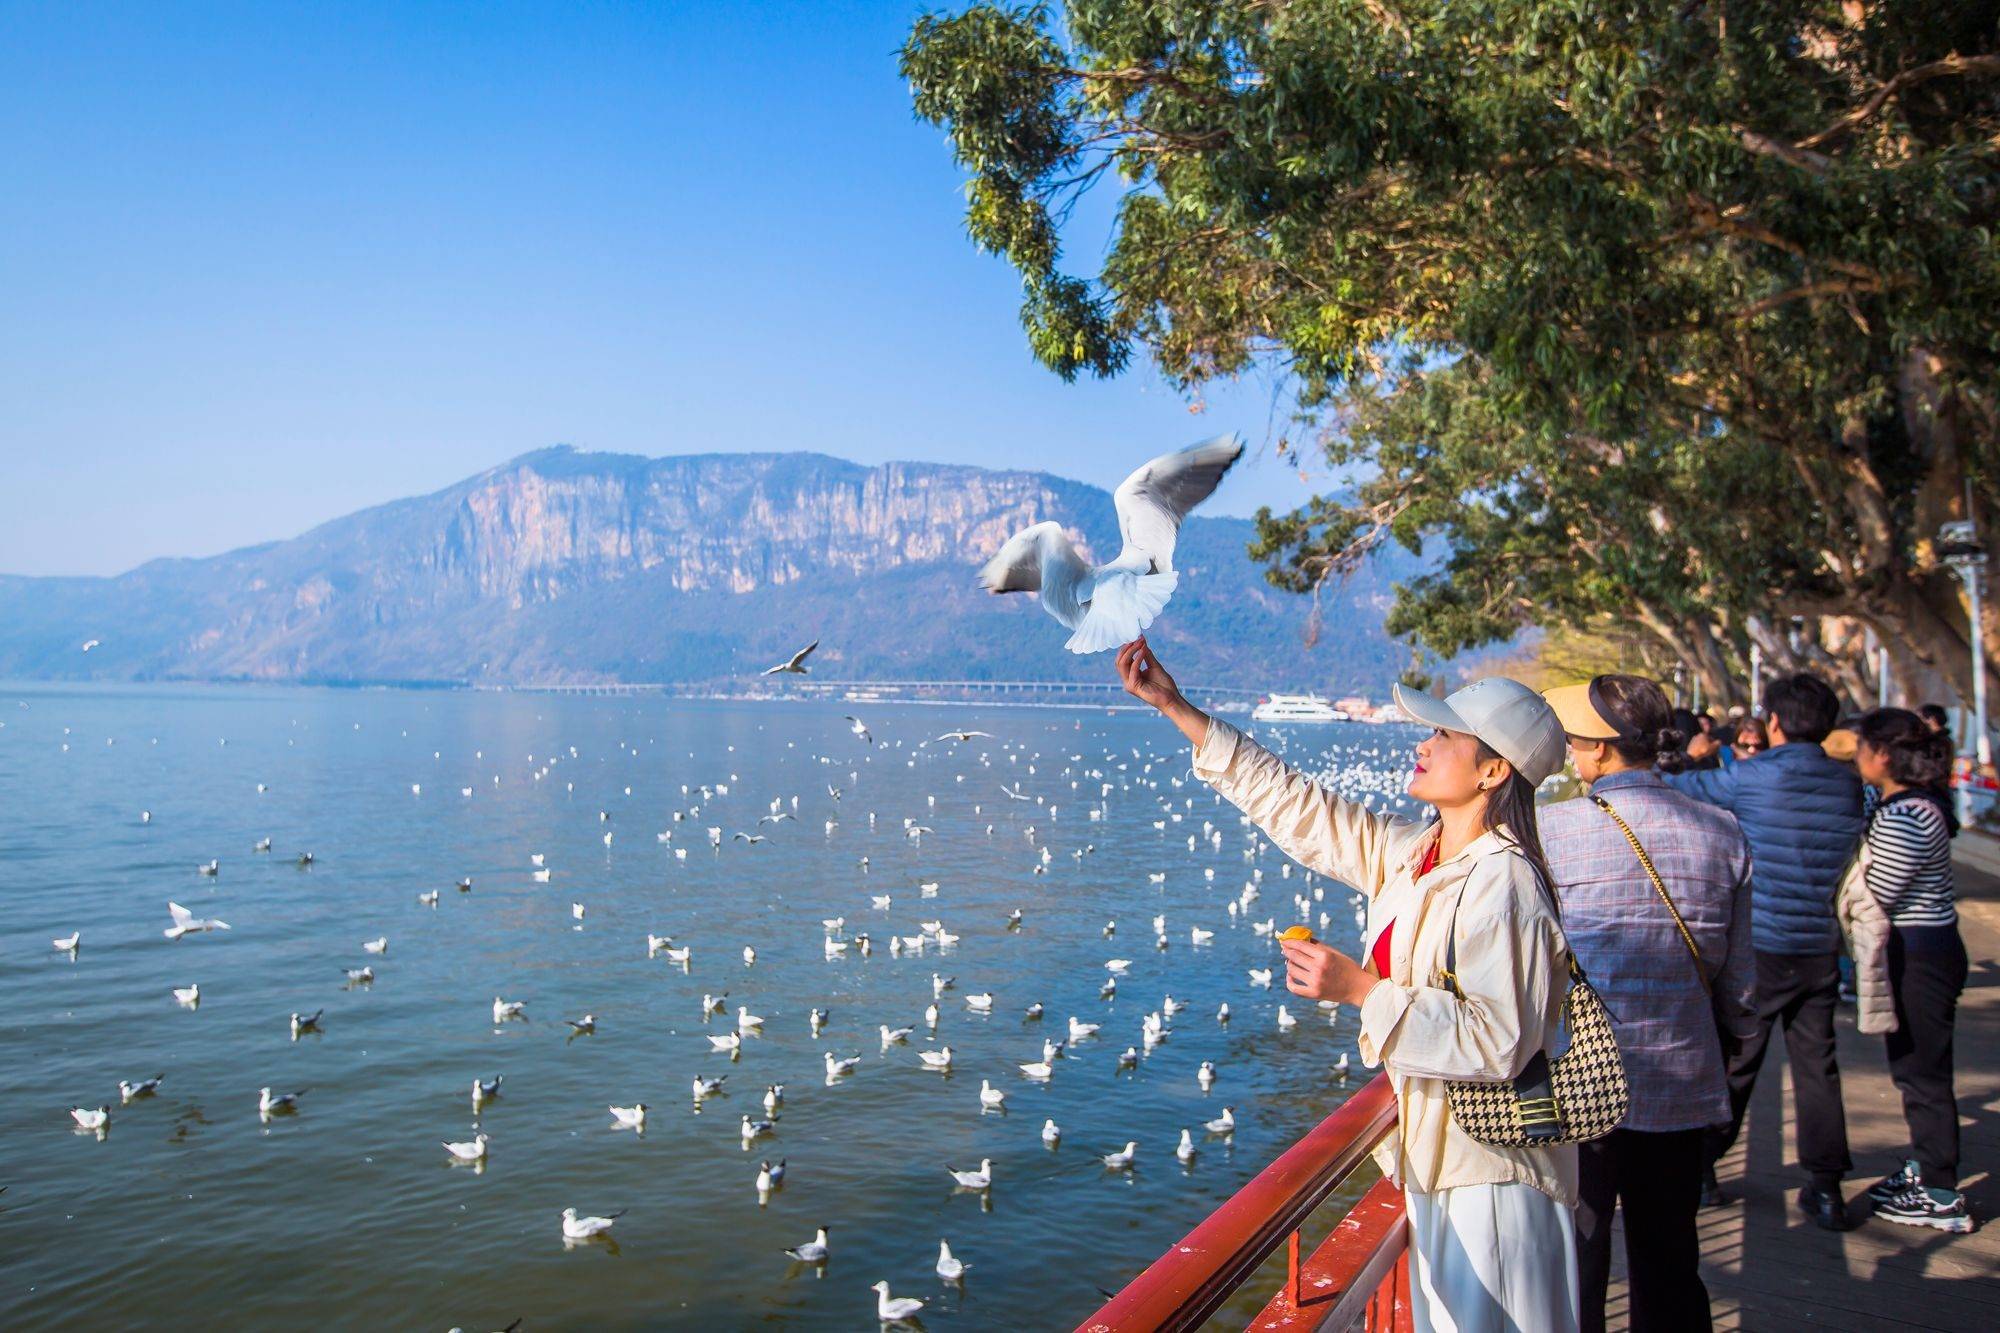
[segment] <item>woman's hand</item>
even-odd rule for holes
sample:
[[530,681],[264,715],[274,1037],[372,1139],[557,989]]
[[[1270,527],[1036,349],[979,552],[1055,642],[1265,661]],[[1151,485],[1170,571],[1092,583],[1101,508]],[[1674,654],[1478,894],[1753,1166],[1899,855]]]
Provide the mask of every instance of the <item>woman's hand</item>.
[[1287,987],[1302,998],[1334,1001],[1358,1006],[1380,978],[1374,970],[1321,943],[1304,941],[1285,941],[1280,944],[1287,963]]
[[1205,740],[1209,717],[1185,699],[1173,678],[1160,664],[1143,635],[1119,649],[1116,664],[1124,689],[1134,697],[1156,708],[1179,728],[1189,741],[1198,746]]
[[1116,664],[1124,687],[1129,694],[1165,713],[1175,704],[1185,702],[1173,678],[1156,659],[1143,635],[1121,647],[1116,656]]

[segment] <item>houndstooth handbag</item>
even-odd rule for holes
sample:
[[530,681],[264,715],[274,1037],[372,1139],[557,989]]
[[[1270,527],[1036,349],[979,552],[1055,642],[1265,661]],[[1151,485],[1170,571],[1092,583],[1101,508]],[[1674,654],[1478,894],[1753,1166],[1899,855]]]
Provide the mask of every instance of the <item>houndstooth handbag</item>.
[[[1563,1004],[1563,1020],[1571,1036],[1569,1048],[1553,1061],[1539,1051],[1512,1082],[1447,1082],[1447,1093],[1452,1117],[1469,1137],[1490,1145],[1509,1148],[1546,1147],[1591,1141],[1607,1134],[1625,1119],[1629,1095],[1621,1058],[1608,1011],[1572,954],[1569,961],[1570,986]],[[1455,927],[1458,905],[1455,901],[1442,980],[1462,1001],[1465,997],[1456,977]]]

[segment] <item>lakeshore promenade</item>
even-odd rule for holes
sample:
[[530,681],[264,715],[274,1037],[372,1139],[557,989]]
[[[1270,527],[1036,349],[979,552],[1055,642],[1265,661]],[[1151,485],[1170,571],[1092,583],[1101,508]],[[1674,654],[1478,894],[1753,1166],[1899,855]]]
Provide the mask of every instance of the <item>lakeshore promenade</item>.
[[[1957,1093],[1962,1129],[1963,1188],[1981,1228],[1968,1235],[1953,1235],[1870,1220],[1848,1233],[1830,1233],[1812,1226],[1792,1201],[1802,1180],[1795,1163],[1790,1080],[1780,1039],[1774,1036],[1741,1139],[1717,1173],[1732,1203],[1700,1213],[1703,1267],[1718,1330],[1899,1329],[1967,1330],[2000,1328],[2000,855],[1968,842],[1956,865],[1962,930],[1972,965],[1957,1024]],[[1897,1165],[1908,1141],[1899,1094],[1888,1076],[1880,1038],[1859,1035],[1850,1006],[1842,1010],[1838,1045],[1854,1173],[1845,1186],[1853,1216],[1865,1212],[1864,1190]],[[1614,1329],[1627,1325],[1621,1242],[1609,1309]]]

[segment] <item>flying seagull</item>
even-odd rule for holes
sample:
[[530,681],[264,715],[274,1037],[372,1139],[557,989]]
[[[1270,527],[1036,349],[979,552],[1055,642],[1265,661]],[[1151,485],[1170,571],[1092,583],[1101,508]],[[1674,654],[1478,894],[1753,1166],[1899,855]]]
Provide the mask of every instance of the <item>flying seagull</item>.
[[857,717],[850,715],[844,715],[845,720],[850,723],[852,733],[870,745],[874,744],[872,735],[866,725]]
[[1211,494],[1243,452],[1243,442],[1232,433],[1154,459],[1131,474],[1113,493],[1123,547],[1115,560],[1095,568],[1086,565],[1058,523],[1046,520],[1016,533],[982,569],[980,579],[992,594],[1038,590],[1045,610],[1073,632],[1065,646],[1075,654],[1104,651],[1137,638],[1167,604],[1179,581],[1172,561],[1179,528],[1186,515]]
[[774,674],[809,674],[810,668],[804,665],[805,659],[813,653],[819,645],[818,639],[796,653],[786,662],[771,667],[760,673],[767,676]]
[[934,740],[941,741],[949,740],[957,742],[962,742],[975,738],[992,738],[992,733],[976,730],[962,730],[958,731],[949,731],[938,736]]
[[188,909],[170,901],[168,906],[174,925],[163,932],[167,939],[176,940],[187,934],[230,929],[228,923],[215,919],[203,919],[194,917]]

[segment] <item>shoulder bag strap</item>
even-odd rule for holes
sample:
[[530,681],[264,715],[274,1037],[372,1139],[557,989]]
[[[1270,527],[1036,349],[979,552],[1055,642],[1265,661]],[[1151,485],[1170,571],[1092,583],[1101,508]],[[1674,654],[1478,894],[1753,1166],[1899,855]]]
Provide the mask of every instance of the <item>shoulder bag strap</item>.
[[[1456,918],[1463,899],[1464,883],[1462,878],[1459,890],[1455,899],[1449,924],[1445,965],[1442,971],[1442,978],[1449,989],[1462,1000],[1465,998],[1456,974]],[[1573,983],[1587,980],[1573,949],[1568,951],[1568,976]],[[1559,924],[1561,920],[1559,900],[1550,886],[1542,883],[1537,873],[1537,884],[1548,900]],[[1690,938],[1688,947],[1694,947]],[[1658,885],[1658,878],[1655,874],[1654,881]],[[1678,912],[1674,917],[1679,922]],[[1682,934],[1686,937],[1685,927]],[[1697,965],[1700,958],[1697,953]],[[1668,908],[1672,910],[1671,901]],[[1641,852],[1642,861],[1645,855]],[[1662,888],[1662,896],[1666,891]]]
[[1691,955],[1704,988],[1708,985],[1699,950],[1653,862],[1627,823],[1604,798],[1593,794],[1590,799],[1612,818],[1626,838],[1671,916],[1678,931]]

